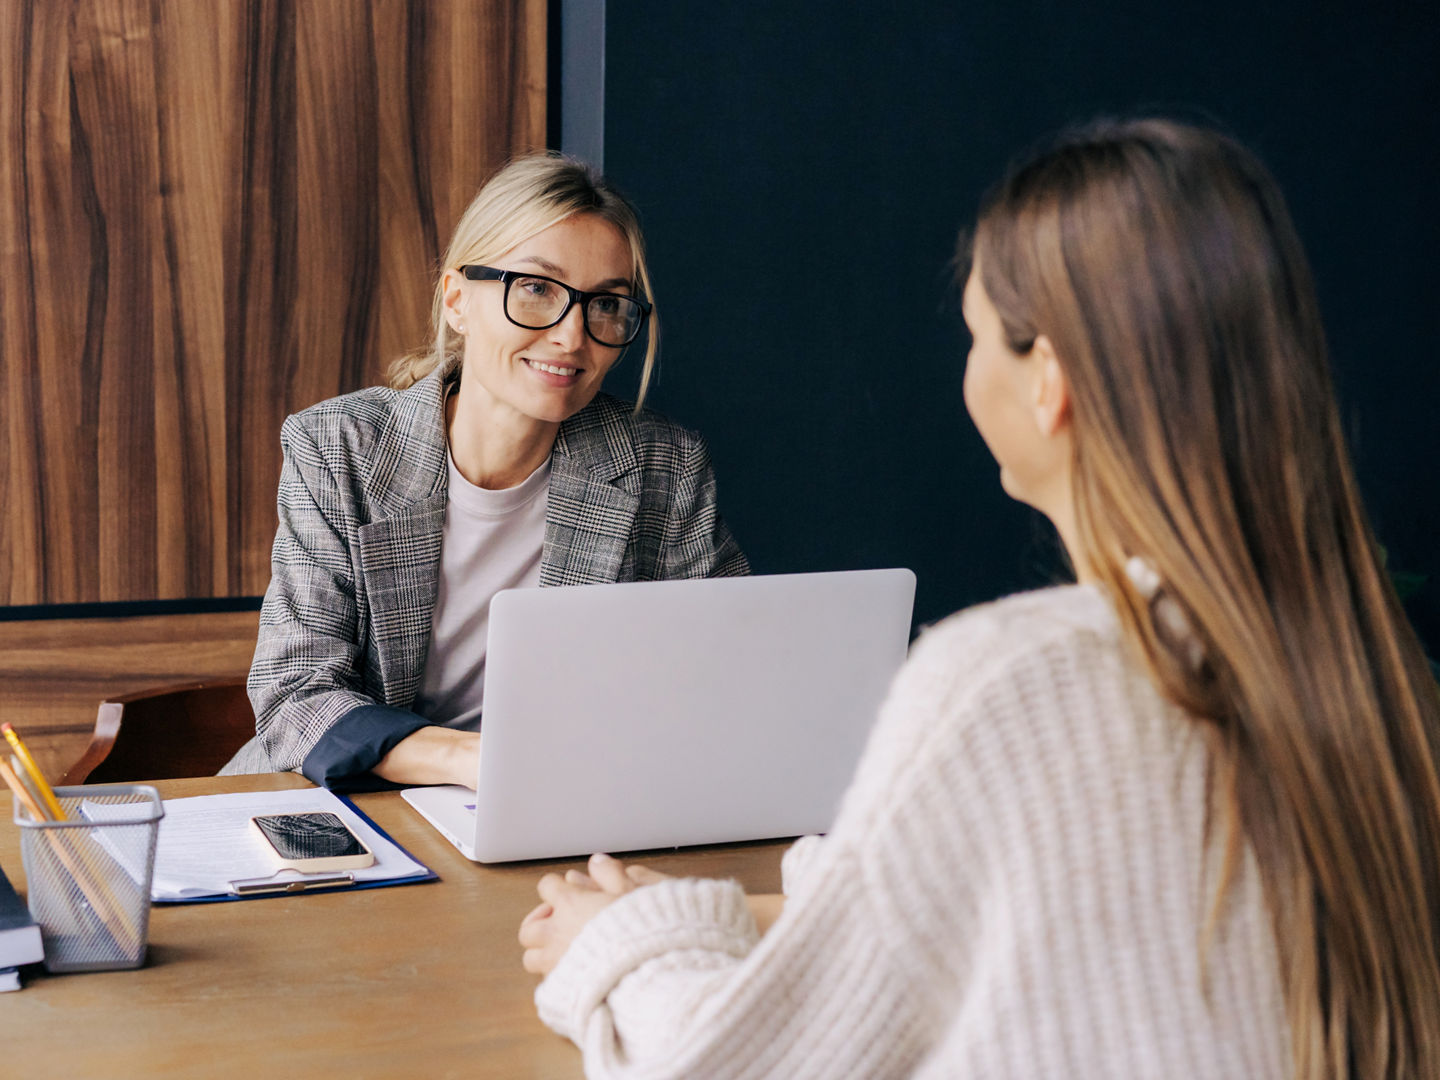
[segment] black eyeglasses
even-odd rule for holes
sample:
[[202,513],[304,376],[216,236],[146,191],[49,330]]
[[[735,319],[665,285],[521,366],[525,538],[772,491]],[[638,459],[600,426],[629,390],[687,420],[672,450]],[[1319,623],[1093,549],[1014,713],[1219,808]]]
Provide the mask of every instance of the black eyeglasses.
[[653,306],[637,297],[610,292],[583,292],[555,279],[536,274],[503,270],[483,265],[466,265],[459,268],[469,280],[491,280],[504,282],[504,311],[508,320],[522,328],[538,330],[555,326],[564,319],[575,304],[580,303],[585,330],[593,340],[608,347],[624,347],[637,338]]

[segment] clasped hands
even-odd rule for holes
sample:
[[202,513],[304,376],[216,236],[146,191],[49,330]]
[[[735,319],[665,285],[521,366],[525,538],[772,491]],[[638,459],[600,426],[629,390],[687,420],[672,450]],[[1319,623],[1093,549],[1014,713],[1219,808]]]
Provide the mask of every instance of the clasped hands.
[[544,874],[536,887],[542,901],[522,921],[518,936],[524,950],[523,963],[526,971],[545,976],[555,967],[574,939],[588,922],[617,899],[638,887],[666,880],[669,876],[637,864],[626,865],[606,854],[594,854],[589,860],[586,873],[572,868],[562,876],[555,873]]

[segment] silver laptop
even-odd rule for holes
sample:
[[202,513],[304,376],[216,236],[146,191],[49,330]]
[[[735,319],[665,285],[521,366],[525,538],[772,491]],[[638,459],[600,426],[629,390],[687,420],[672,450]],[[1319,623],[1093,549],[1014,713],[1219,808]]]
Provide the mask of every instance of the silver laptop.
[[472,861],[496,862],[773,838],[828,830],[891,680],[906,655],[916,583],[911,570],[878,570],[509,590],[496,594],[490,608],[480,762],[475,790],[453,785],[403,790],[404,797]]

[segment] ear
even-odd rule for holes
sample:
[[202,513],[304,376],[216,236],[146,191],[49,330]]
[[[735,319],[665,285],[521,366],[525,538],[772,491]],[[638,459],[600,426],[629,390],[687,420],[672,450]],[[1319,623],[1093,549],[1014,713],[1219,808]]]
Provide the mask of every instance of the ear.
[[1032,395],[1032,410],[1037,427],[1045,436],[1054,436],[1069,426],[1070,418],[1070,394],[1068,380],[1050,339],[1042,334],[1035,339],[1031,353],[1033,368]]
[[465,279],[462,273],[453,269],[445,271],[442,280],[442,301],[446,319],[452,329],[459,333],[465,321],[462,303],[466,294],[462,286]]

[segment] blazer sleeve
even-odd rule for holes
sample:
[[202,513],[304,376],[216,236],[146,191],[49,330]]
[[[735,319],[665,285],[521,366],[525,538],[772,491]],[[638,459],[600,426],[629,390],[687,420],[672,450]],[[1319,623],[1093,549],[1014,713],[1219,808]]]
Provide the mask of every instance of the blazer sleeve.
[[707,445],[701,437],[688,433],[665,528],[661,573],[662,579],[737,576],[751,573],[748,562],[718,510],[716,480]]
[[277,770],[296,769],[331,727],[352,710],[378,704],[364,693],[363,650],[364,597],[358,591],[350,540],[359,530],[354,507],[310,431],[293,415],[281,426],[283,461],[278,493],[278,528],[272,551],[272,576],[262,607],[258,640],[247,688],[257,718],[257,737]]

